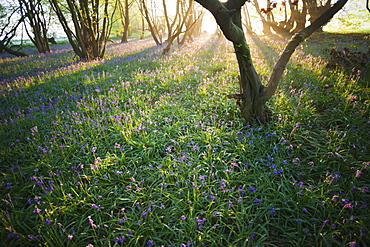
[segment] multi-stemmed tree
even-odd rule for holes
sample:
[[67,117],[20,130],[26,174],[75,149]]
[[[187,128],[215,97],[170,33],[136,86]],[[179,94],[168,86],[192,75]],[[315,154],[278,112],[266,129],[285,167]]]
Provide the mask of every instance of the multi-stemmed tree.
[[268,82],[263,84],[253,64],[251,52],[245,38],[244,32],[242,26],[241,13],[241,9],[247,0],[229,0],[225,3],[222,3],[218,0],[195,0],[211,12],[224,35],[233,45],[239,67],[241,93],[229,96],[240,100],[241,115],[249,122],[259,121],[265,124],[269,119],[270,111],[265,103],[274,95],[286,66],[290,58],[297,46],[314,32],[319,29],[324,25],[346,4],[348,0],[339,0],[312,23],[308,26],[295,34],[285,48],[275,66]]
[[36,47],[39,53],[45,53],[50,52],[50,48],[47,35],[48,27],[46,16],[46,12],[44,4],[41,0],[18,0],[19,2],[20,10],[23,17],[25,17],[25,20],[31,28],[31,33],[26,29],[28,36],[31,41]]
[[[103,58],[106,48],[106,44],[110,34],[113,22],[112,19],[117,6],[117,2],[114,3],[113,11],[109,13],[108,8],[109,4],[109,0],[98,1],[100,0],[66,0],[67,5],[65,6],[61,4],[59,0],[49,0],[50,3],[57,16],[74,51],[81,59],[88,60]],[[74,32],[70,26],[66,13],[67,13],[71,16],[74,30]]]
[[[194,0],[177,0],[173,2],[175,8],[168,8],[168,1],[162,0],[157,9],[163,10],[163,15],[156,15],[157,7],[157,2],[152,3],[151,10],[145,0],[139,0],[140,11],[146,20],[153,38],[157,45],[167,44],[163,50],[163,54],[168,53],[176,39],[179,40],[178,44],[183,44],[186,39],[192,40],[192,35],[196,36],[200,34],[200,24],[203,16],[202,12],[198,10],[194,4]],[[162,41],[163,35],[167,35],[166,43]],[[181,34],[182,36],[180,41]]]

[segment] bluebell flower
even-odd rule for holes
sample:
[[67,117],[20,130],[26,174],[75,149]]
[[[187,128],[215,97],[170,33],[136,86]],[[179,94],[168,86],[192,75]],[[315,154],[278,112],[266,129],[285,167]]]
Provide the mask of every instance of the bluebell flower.
[[121,237],[116,237],[114,241],[117,243],[118,242],[124,242],[125,241],[125,237],[123,236],[119,236]]

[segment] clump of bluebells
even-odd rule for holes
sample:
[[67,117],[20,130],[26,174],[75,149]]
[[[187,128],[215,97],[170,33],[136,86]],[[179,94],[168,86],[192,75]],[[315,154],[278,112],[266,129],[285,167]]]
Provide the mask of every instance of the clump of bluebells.
[[[224,98],[225,92],[236,91],[237,68],[233,57],[231,45],[214,37],[204,37],[196,43],[174,50],[171,55],[161,56],[161,49],[147,40],[112,46],[105,61],[70,62],[74,59],[64,53],[1,61],[0,65],[4,72],[16,63],[22,65],[0,85],[0,128],[1,132],[0,149],[2,200],[0,204],[0,236],[6,246],[33,245],[78,246],[221,246],[246,244],[253,246],[300,245],[304,246],[321,245],[365,246],[369,241],[369,158],[366,137],[369,131],[369,122],[359,116],[367,110],[360,96],[356,97],[357,105],[349,95],[335,106],[346,111],[346,118],[353,121],[353,127],[338,115],[338,123],[332,118],[327,120],[313,107],[324,104],[318,100],[333,100],[327,90],[347,91],[339,86],[327,87],[314,78],[320,75],[310,75],[310,82],[305,71],[296,72],[289,85],[284,84],[271,105],[276,119],[266,126],[246,125],[238,116],[237,104]],[[352,83],[351,95],[360,94],[351,78],[339,77]],[[31,66],[49,63],[54,65],[50,71]],[[256,58],[257,69],[265,63],[261,58]],[[293,66],[305,65],[303,61],[293,61]],[[59,56],[63,56],[63,62],[58,63]],[[32,73],[28,73],[27,66],[32,67]]]

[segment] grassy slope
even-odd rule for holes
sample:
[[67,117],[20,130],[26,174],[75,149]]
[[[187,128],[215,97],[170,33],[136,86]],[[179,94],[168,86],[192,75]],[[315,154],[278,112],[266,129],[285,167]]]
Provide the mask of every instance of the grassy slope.
[[[270,104],[274,114],[274,121],[266,126],[244,126],[242,119],[238,119],[238,107],[224,95],[237,91],[237,70],[231,46],[223,41],[207,37],[164,56],[149,40],[111,45],[105,60],[85,63],[74,61],[72,51],[62,50],[50,54],[1,61],[0,154],[2,176],[0,181],[3,191],[1,206],[1,237],[8,246],[26,245],[69,246],[105,246],[124,245],[139,246],[153,243],[157,246],[188,244],[212,246],[242,245],[255,246],[342,246],[355,243],[364,247],[369,240],[369,108],[368,72],[355,73],[324,69],[327,48],[347,37],[333,34],[324,39],[319,35],[302,45],[292,60],[278,92]],[[267,77],[285,41],[253,37],[250,41],[255,56],[255,64],[263,79]],[[370,39],[351,39],[345,45],[359,47]]]

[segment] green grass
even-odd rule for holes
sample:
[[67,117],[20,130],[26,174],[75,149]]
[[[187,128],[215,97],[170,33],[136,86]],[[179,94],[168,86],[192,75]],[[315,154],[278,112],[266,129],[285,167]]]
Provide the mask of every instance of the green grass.
[[[340,69],[334,70],[325,69],[325,49],[331,45],[328,39],[322,47],[313,39],[304,43],[290,62],[277,93],[269,103],[274,115],[270,124],[263,126],[245,124],[234,101],[224,97],[238,90],[237,79],[238,71],[231,45],[214,37],[204,37],[195,43],[186,45],[165,56],[161,56],[161,49],[148,40],[110,45],[105,60],[79,63],[68,49],[46,55],[0,60],[0,134],[1,194],[0,238],[6,246],[163,246],[333,246],[367,246],[369,242],[369,178],[369,88],[362,78]],[[257,70],[265,81],[285,41],[254,37],[250,42]],[[370,42],[366,40],[350,40],[350,45],[356,47],[356,42]]]

